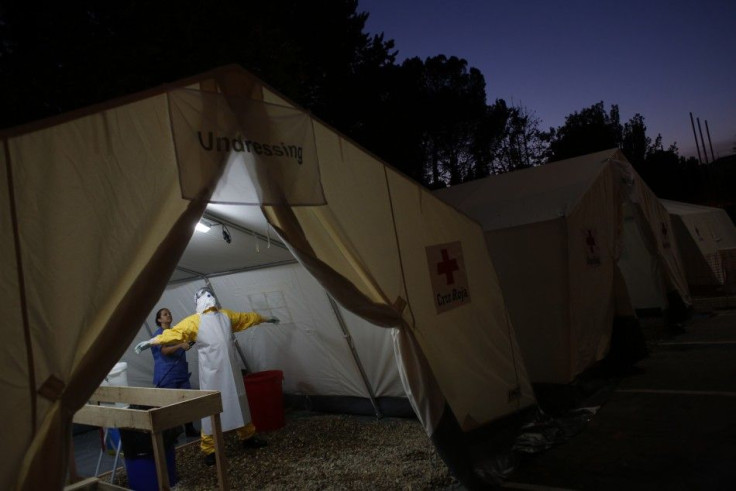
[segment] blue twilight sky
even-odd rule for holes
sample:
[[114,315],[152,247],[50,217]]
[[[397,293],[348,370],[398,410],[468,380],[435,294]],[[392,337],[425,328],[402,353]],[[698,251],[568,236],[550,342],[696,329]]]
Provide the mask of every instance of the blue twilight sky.
[[623,124],[637,112],[644,116],[648,135],[653,139],[661,133],[665,148],[676,141],[681,155],[697,155],[690,117],[699,118],[703,135],[707,144],[706,120],[716,157],[731,154],[736,143],[736,0],[358,0],[358,10],[370,13],[365,30],[372,34],[385,33],[386,39],[393,39],[399,52],[398,62],[411,57],[424,58],[441,54],[463,58],[485,75],[488,104],[498,98],[524,106],[540,120],[542,129],[561,126],[566,115],[603,101],[607,112],[612,104],[618,104]]

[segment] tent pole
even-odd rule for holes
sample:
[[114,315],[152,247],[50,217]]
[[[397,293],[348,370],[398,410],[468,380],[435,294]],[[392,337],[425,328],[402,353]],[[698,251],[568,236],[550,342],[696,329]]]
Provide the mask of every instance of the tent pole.
[[348,345],[350,348],[354,359],[361,375],[377,418],[382,418],[383,415],[378,406],[375,395],[371,386],[356,350],[351,336],[348,330],[344,320],[335,301],[330,294],[326,292],[332,308],[338,322]]
[[[206,278],[204,274],[200,272],[196,271],[186,268],[177,265],[175,269],[181,271],[182,271],[193,276],[202,278],[206,280]],[[193,279],[191,278],[187,278],[186,281],[190,281]]]
[[[213,273],[205,275],[201,273],[177,266],[177,270],[184,272],[193,276],[205,278],[213,278],[221,276],[225,276],[243,272],[253,271],[285,265],[294,264],[298,262],[294,259],[288,259],[286,260],[278,261],[260,265],[246,267]],[[173,285],[173,284],[190,282],[194,278],[188,277],[169,281],[167,285]]]

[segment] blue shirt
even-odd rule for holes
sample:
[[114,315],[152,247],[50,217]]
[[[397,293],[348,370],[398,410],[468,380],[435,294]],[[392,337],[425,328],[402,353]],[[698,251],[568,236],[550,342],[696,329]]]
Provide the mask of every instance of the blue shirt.
[[[154,360],[154,374],[153,383],[156,387],[167,388],[190,388],[189,383],[189,378],[188,365],[186,357],[186,351],[180,348],[170,355],[164,355],[161,351],[162,345],[152,345],[151,350]],[[160,335],[164,329],[160,327],[155,331],[154,336]]]

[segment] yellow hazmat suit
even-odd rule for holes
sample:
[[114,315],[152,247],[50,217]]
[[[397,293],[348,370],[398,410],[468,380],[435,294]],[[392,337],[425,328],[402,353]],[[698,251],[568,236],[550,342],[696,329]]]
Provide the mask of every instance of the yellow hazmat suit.
[[[236,430],[240,440],[246,440],[255,434],[256,429],[252,423],[243,378],[237,361],[231,333],[244,330],[261,323],[271,321],[254,312],[237,312],[211,307],[201,313],[193,314],[151,340],[151,344],[172,344],[195,341],[198,354],[200,390],[220,390],[223,404],[221,419],[223,432],[232,430]],[[202,429],[201,450],[207,455],[214,453],[211,422],[209,417],[202,420]]]

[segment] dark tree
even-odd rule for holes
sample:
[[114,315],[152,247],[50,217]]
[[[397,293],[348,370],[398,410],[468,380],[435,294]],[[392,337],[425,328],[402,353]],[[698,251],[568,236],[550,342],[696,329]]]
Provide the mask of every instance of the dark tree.
[[367,14],[356,12],[356,0],[327,0],[316,5],[298,0],[272,0],[268,2],[239,2],[234,0],[212,3],[192,0],[144,2],[103,1],[57,2],[39,7],[31,2],[13,2],[0,10],[0,89],[3,93],[0,108],[0,127],[7,127],[148,88],[228,64],[237,63],[252,71],[296,102],[314,110],[329,122],[343,120],[345,110],[335,110],[336,106],[344,105],[359,80],[373,79],[371,71],[384,64],[393,64],[392,42],[362,33]]
[[[623,126],[623,134],[621,148],[627,158],[635,168],[641,167],[647,157],[648,153],[652,150],[651,145],[651,140],[646,134],[646,127],[643,116],[637,113]],[[661,142],[661,137],[656,141]],[[659,143],[660,148],[662,143]]]
[[622,134],[623,129],[620,122],[618,105],[612,105],[610,112],[606,112],[603,101],[590,107],[571,114],[567,116],[564,125],[556,129],[552,129],[550,133],[549,161],[561,160],[621,146]]
[[380,140],[376,138],[370,148],[409,176],[429,187],[442,186],[449,182],[456,183],[482,172],[476,159],[477,149],[477,135],[486,115],[485,92],[485,81],[481,73],[475,68],[469,68],[466,60],[440,55],[423,61],[418,58],[407,59],[395,70],[390,71],[392,83],[391,91],[387,91],[386,104],[378,103],[379,108],[385,116],[384,125],[389,131],[382,132]]
[[469,174],[474,172],[473,146],[478,127],[484,117],[486,108],[485,80],[480,72],[474,68],[468,69],[467,60],[440,55],[426,60],[423,83],[425,102],[425,128],[423,144],[427,150],[424,155],[430,155],[429,168],[430,173],[428,184],[439,185],[443,182],[456,183],[463,182]]
[[504,100],[497,100],[492,109],[498,116],[497,121],[503,121],[503,126],[497,133],[494,147],[494,155],[492,161],[493,173],[501,173],[526,168],[543,164],[548,147],[546,134],[539,129],[540,122],[538,118],[523,105],[508,107]]
[[670,199],[682,201],[693,201],[700,186],[700,178],[697,166],[693,167],[691,163],[679,155],[675,145],[666,150],[659,145],[648,150],[645,160],[636,167],[637,172],[657,196],[664,199]]

